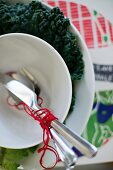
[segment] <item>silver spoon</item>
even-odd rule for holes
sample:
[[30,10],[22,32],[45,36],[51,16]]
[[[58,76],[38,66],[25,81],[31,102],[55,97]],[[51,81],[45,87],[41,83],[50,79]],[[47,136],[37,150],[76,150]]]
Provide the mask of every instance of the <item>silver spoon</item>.
[[[70,147],[56,131],[52,128],[50,128],[50,131],[53,137],[53,141],[60,158],[64,165],[67,170],[68,167],[68,169],[70,168],[71,169],[75,167],[77,159],[77,155],[74,152]],[[15,79],[27,85],[30,89],[35,90],[36,87],[36,90],[39,96],[40,90],[40,89],[37,82],[35,78],[33,78],[32,77],[33,77],[29,71],[24,68],[24,71],[23,69],[16,73],[12,73],[11,77],[12,76]],[[16,96],[12,94],[14,93],[10,93],[11,96],[16,102],[17,103],[21,101],[16,97],[14,97]],[[35,80],[35,84],[34,86],[34,82],[33,80]],[[28,75],[29,72],[29,77]],[[32,78],[32,79],[31,81],[31,77]]]

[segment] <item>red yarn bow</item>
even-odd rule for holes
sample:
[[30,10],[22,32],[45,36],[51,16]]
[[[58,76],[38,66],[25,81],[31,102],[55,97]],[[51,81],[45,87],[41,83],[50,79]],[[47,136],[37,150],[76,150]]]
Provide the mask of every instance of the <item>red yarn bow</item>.
[[[22,106],[26,113],[30,115],[33,119],[39,122],[43,130],[43,146],[40,148],[39,148],[37,152],[39,153],[42,152],[42,154],[40,160],[40,165],[45,169],[53,169],[59,160],[59,157],[57,152],[53,147],[49,145],[50,138],[52,138],[52,136],[50,132],[51,123],[52,121],[57,119],[51,112],[50,110],[46,108],[42,108],[38,110],[35,111],[28,107],[30,106],[27,105],[23,102],[21,102],[17,104],[11,104],[10,97],[10,95],[7,99],[7,103],[11,106],[13,106],[17,108],[17,109],[21,106]],[[43,163],[43,159],[47,150],[48,150],[54,153],[56,157],[56,160],[53,166],[49,168],[46,167]],[[40,98],[40,102],[39,105],[41,106],[43,102],[42,98],[38,97],[39,100]]]

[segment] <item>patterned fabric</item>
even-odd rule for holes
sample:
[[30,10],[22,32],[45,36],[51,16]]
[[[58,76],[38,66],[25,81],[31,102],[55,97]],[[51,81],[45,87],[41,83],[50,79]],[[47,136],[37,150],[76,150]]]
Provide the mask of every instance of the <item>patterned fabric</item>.
[[[98,51],[95,54],[92,58],[94,65],[95,77],[96,83],[103,82],[104,82],[104,84],[105,90],[96,90],[94,104],[93,106],[91,115],[86,128],[85,129],[82,135],[85,138],[93,144],[98,147],[99,147],[108,142],[113,135],[113,86],[112,84],[112,89],[108,90],[106,90],[107,83],[113,83],[113,59],[112,61],[113,52],[109,54],[109,48],[107,47],[113,47],[113,25],[102,15],[95,10],[91,9],[90,9],[86,6],[79,4],[75,3],[74,1],[68,0],[44,0],[42,1],[52,6],[59,6],[62,11],[66,17],[70,18],[71,21],[74,25],[79,31],[84,38],[85,41],[89,49],[95,51],[100,49],[102,54],[103,54],[101,50],[106,49],[104,56],[105,56],[101,61],[100,58]],[[96,64],[94,59],[94,58],[96,58]],[[108,59],[107,60],[108,55],[110,55]],[[111,56],[111,61],[110,59]]]

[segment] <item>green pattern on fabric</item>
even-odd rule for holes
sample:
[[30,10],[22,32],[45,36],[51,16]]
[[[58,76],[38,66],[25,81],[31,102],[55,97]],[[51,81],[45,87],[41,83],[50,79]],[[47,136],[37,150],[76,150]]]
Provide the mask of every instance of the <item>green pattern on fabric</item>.
[[[100,123],[97,121],[98,107],[97,108],[95,107],[92,111],[92,112],[87,125],[82,135],[82,136],[90,142],[97,147],[101,147],[103,145],[106,140],[107,139],[108,139],[113,136],[113,119],[112,115],[105,123]],[[97,106],[99,102],[100,102],[106,105],[113,105],[113,90],[109,90],[107,91],[101,91],[97,92],[95,96],[95,100],[94,100],[97,104]],[[106,112],[104,111],[101,113],[106,114]]]

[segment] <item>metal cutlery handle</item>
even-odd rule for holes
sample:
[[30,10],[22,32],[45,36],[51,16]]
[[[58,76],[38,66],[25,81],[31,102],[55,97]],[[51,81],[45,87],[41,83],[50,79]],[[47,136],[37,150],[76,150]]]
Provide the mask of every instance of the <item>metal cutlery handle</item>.
[[[90,158],[95,156],[97,153],[97,148],[93,145],[87,141],[79,135],[71,130],[62,123],[57,119],[51,122],[51,127],[57,132],[61,135],[76,148],[83,154],[88,157]],[[34,105],[32,105],[32,107],[35,111],[36,110],[40,109],[40,106],[38,106],[35,104],[35,100],[34,103],[33,101]]]
[[[74,146],[82,153],[88,157],[92,157],[96,155],[97,152],[97,148],[84,139],[80,136],[78,134],[74,133],[67,127],[63,124],[58,121],[59,120],[55,120],[51,122],[51,127],[52,127],[68,141]],[[5,76],[1,75],[1,79],[3,84],[5,84],[5,87],[11,92],[15,95],[21,100],[25,103],[31,108],[35,110],[38,110],[40,108],[37,104],[37,98],[36,93],[35,93],[30,89],[21,83],[15,80],[13,80],[7,76],[3,77]],[[7,79],[9,80],[6,80]]]
[[97,148],[93,145],[91,144],[83,138],[74,132],[74,133],[68,128],[63,124],[58,121],[60,120],[54,120],[53,122],[52,120],[51,126],[60,134],[69,142],[74,146],[82,153],[88,157],[92,157],[96,155],[97,151]]
[[[83,154],[88,157],[91,158],[89,157],[94,157],[97,153],[97,148],[93,145],[87,141],[79,135],[71,130],[62,123],[57,119],[51,122],[51,127],[57,132],[61,135],[76,148]],[[40,106],[37,106],[35,102],[35,99],[32,106],[32,108],[35,110],[39,110],[40,108]]]
[[[51,125],[52,125],[55,130],[63,136],[77,148],[78,148],[79,152],[80,151],[88,157],[94,157],[92,156],[96,155],[97,151],[96,147],[95,147],[79,136],[75,133],[74,133],[65,126],[62,124],[57,120],[56,120],[54,121],[53,121]],[[26,69],[28,68],[23,67],[21,71],[21,74],[27,76],[29,79],[30,80],[37,85],[37,81],[35,77],[29,72],[30,71]]]
[[60,158],[65,165],[66,166],[72,168],[74,168],[76,164],[77,158],[77,156],[68,144],[64,141],[63,137],[56,132],[53,128],[50,128],[50,131],[52,135],[55,142],[54,141],[57,150],[59,154]]

